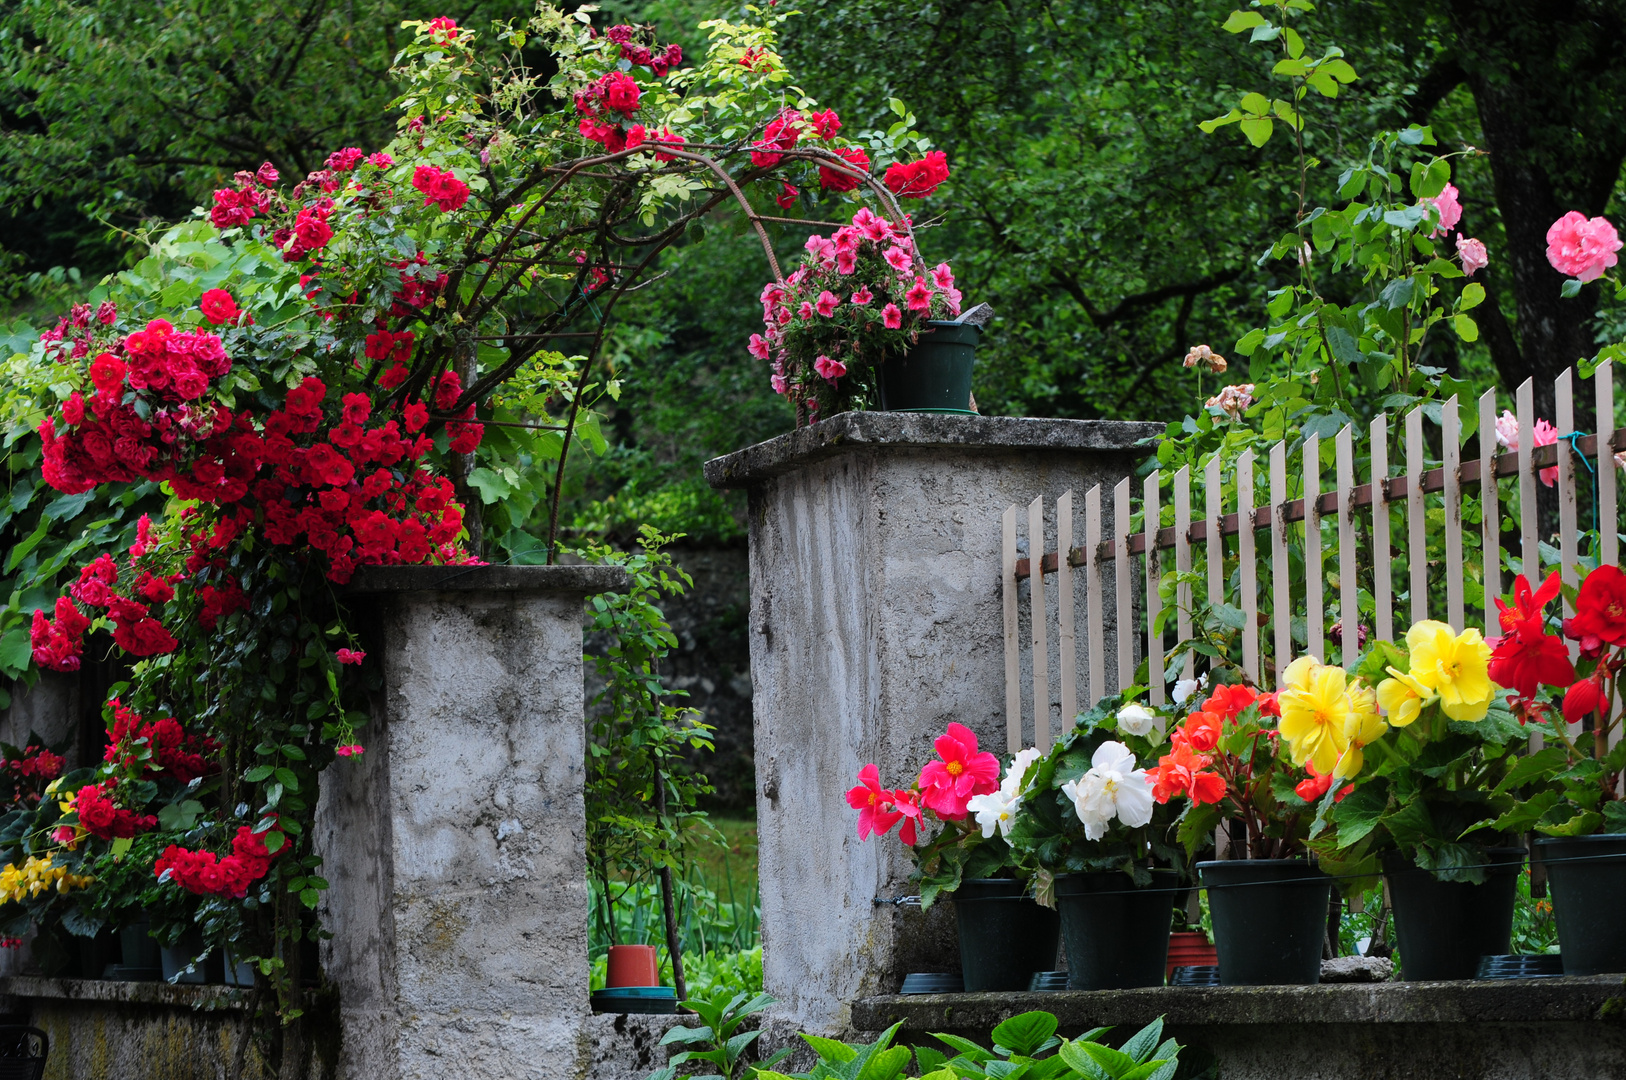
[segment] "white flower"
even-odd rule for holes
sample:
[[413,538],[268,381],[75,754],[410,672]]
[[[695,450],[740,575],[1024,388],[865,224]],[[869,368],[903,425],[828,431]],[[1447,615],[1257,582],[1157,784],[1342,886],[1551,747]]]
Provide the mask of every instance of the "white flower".
[[1171,692],[1172,703],[1179,706],[1188,698],[1197,693],[1202,689],[1206,681],[1206,676],[1196,679],[1184,679],[1176,681]]
[[1138,703],[1132,703],[1123,707],[1117,714],[1119,730],[1131,735],[1143,737],[1151,731],[1157,720],[1156,715]]
[[1510,451],[1517,452],[1519,444],[1519,423],[1517,418],[1511,411],[1505,410],[1496,420],[1494,425],[1498,444],[1503,448]]
[[1023,779],[1030,768],[1043,754],[1038,748],[1026,748],[1017,754],[1008,768],[1006,776],[1001,786],[1001,792],[1008,798],[1019,796],[1023,790]]
[[991,838],[997,828],[1001,836],[1009,835],[1022,800],[1019,794],[1008,793],[1003,786],[998,792],[971,797],[967,804],[967,809],[974,814],[984,839]]
[[1114,816],[1131,828],[1149,824],[1155,804],[1150,780],[1145,770],[1135,768],[1134,754],[1124,745],[1113,740],[1101,744],[1092,757],[1092,767],[1081,779],[1063,785],[1063,793],[1073,801],[1076,815],[1085,827],[1086,839],[1101,840]]

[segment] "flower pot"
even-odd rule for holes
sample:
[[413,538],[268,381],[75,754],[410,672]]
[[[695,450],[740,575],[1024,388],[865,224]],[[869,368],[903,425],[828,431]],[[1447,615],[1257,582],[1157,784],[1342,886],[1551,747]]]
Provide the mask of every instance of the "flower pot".
[[1170,934],[1165,974],[1167,978],[1172,978],[1174,970],[1179,967],[1217,967],[1218,961],[1216,949],[1205,933],[1198,931],[1183,931]]
[[228,949],[223,956],[223,981],[225,985],[247,988],[252,988],[255,983],[255,967],[252,963],[241,961]]
[[609,947],[606,972],[606,989],[633,987],[656,987],[660,985],[657,951],[654,945],[613,945]]
[[968,879],[949,898],[955,905],[965,991],[1025,991],[1036,971],[1054,970],[1060,938],[1060,918],[1056,911],[1040,906],[1026,891],[1026,882],[1013,879]]
[[1565,976],[1626,972],[1626,920],[1621,917],[1621,898],[1626,895],[1626,834],[1603,834],[1594,836],[1537,838],[1536,849],[1545,865],[1549,878]]
[[932,321],[906,353],[889,355],[876,367],[881,410],[889,411],[929,412],[971,414],[971,385],[975,348],[982,330],[974,325]]
[[1068,964],[1068,988],[1074,990],[1121,989],[1164,984],[1174,897],[1180,876],[1173,870],[1155,870],[1150,888],[1136,888],[1132,879],[1120,870],[1060,875],[1054,881]]
[[224,981],[223,960],[218,953],[212,951],[194,964],[194,959],[205,950],[201,932],[195,929],[185,932],[175,945],[160,947],[162,976],[165,981],[180,984],[218,984]]
[[1309,985],[1318,983],[1332,879],[1303,859],[1210,861],[1197,864],[1208,895],[1222,985]]
[[1408,980],[1450,980],[1474,978],[1482,957],[1509,953],[1517,880],[1526,855],[1523,848],[1488,849],[1484,854],[1490,862],[1484,883],[1445,882],[1392,852],[1386,854],[1384,865],[1393,907],[1402,977]]
[[156,981],[163,977],[160,944],[151,936],[149,920],[144,916],[120,928],[119,933],[121,960],[119,964],[109,965],[102,977],[118,981]]

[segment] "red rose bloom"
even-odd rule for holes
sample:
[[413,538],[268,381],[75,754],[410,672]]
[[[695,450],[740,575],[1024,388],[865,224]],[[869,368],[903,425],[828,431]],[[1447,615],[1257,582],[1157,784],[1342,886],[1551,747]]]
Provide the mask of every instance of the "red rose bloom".
[[888,168],[884,177],[884,184],[899,197],[914,198],[923,198],[932,194],[941,183],[948,179],[950,174],[943,151],[931,151],[918,161],[907,163],[896,163]]
[[235,321],[239,314],[234,298],[224,289],[211,289],[203,293],[200,302],[200,308],[206,320],[214,326]]
[[[843,192],[855,189],[863,182],[861,178],[849,175],[821,164],[818,171],[822,188],[837,192]],[[858,169],[867,171],[870,164],[869,156],[860,148],[843,148],[832,151]]]

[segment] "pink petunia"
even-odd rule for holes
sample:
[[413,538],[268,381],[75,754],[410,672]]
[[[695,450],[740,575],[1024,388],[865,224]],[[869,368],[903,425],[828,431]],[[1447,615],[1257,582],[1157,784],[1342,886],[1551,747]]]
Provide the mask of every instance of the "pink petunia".
[[852,294],[851,299],[852,304],[860,306],[868,305],[873,299],[873,295],[867,286],[863,286]]
[[827,289],[820,293],[815,306],[819,316],[828,317],[833,315],[840,302],[834,294]]
[[775,393],[782,396],[787,392],[789,384],[786,378],[780,374],[773,374],[770,380],[771,386]]
[[910,267],[910,260],[908,252],[901,246],[891,246],[884,253],[884,259],[893,269],[901,273],[907,272]]
[[892,230],[889,223],[865,206],[856,212],[852,220],[852,225],[864,238],[878,243],[886,240],[892,236]]
[[915,281],[906,294],[906,300],[910,310],[924,312],[929,310],[932,297],[932,290],[921,277],[916,277]]
[[809,237],[804,246],[807,251],[815,256],[820,263],[827,265],[834,262],[836,250],[833,242],[826,238],[815,235]]
[[849,250],[838,250],[836,256],[836,268],[839,274],[846,275],[852,274],[856,268],[856,252]]
[[922,804],[946,820],[962,820],[966,815],[968,801],[977,795],[990,793],[998,789],[1000,768],[997,757],[993,753],[979,751],[976,735],[962,724],[950,723],[944,735],[937,738],[934,744],[940,759],[924,766],[919,777]]
[[948,263],[944,262],[939,264],[931,270],[933,283],[937,289],[946,291],[954,288],[954,279]]
[[819,355],[815,361],[814,367],[818,374],[825,379],[832,381],[846,374],[847,369],[844,363],[824,355]]
[[765,361],[770,358],[769,346],[766,340],[759,334],[753,333],[750,337],[748,345],[748,351],[753,357]]
[[1613,225],[1601,216],[1589,219],[1579,212],[1571,211],[1554,223],[1546,234],[1548,260],[1559,272],[1586,282],[1594,280],[1619,262],[1616,253],[1621,249],[1622,243]]
[[902,320],[901,310],[895,304],[889,303],[882,309],[883,325],[888,329],[900,329]]
[[800,309],[798,314],[800,319],[804,321],[809,321],[813,318],[814,310],[812,303],[804,300],[800,305]]

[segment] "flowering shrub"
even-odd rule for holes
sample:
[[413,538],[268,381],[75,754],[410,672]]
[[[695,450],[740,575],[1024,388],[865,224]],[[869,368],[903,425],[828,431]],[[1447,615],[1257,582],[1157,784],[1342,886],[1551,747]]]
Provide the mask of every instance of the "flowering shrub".
[[864,207],[830,236],[809,236],[802,264],[782,282],[771,282],[762,290],[764,332],[751,335],[748,347],[754,357],[770,362],[773,390],[789,399],[812,420],[844,411],[859,402],[878,402],[877,367],[889,356],[907,351],[932,319],[950,319],[960,314],[962,298],[947,262],[927,271],[916,248],[908,217],[894,223]]

